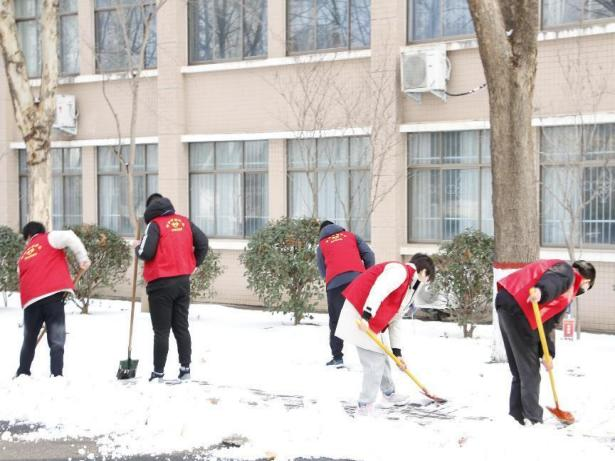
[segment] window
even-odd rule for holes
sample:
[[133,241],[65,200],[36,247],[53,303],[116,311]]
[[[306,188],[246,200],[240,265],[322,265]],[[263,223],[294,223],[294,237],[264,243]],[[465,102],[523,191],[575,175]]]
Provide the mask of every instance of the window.
[[247,142],[223,142],[195,143],[190,145],[190,208],[192,221],[210,236],[221,237],[242,237],[251,235],[266,224],[268,217],[268,141],[249,141]]
[[458,234],[468,228],[480,230],[493,236],[493,225],[491,197],[490,142],[488,131],[477,131],[418,133],[409,135],[408,144],[408,180],[409,208],[408,217],[409,241],[434,241],[451,240]]
[[210,61],[239,60],[246,58],[265,57],[267,53],[267,0],[194,0],[189,3],[189,51],[191,64]]
[[[97,71],[120,71],[130,69],[153,68],[157,66],[156,0],[96,0],[95,19],[96,52],[97,66]],[[144,63],[140,62],[141,51],[144,45]],[[147,34],[147,44],[142,44]]]
[[[69,148],[65,149],[51,149],[50,153],[52,164],[52,217],[53,229],[61,229],[71,226],[81,224],[82,220],[81,154],[79,148]],[[19,172],[20,224],[22,228],[28,222],[28,170],[26,161],[27,157],[26,150],[19,149]]]
[[615,1],[611,0],[542,0],[542,26],[545,28],[569,24],[576,24],[603,19],[615,17]]
[[408,0],[408,11],[409,15],[408,22],[408,42],[434,39],[446,37],[469,35],[474,34],[473,23],[466,0]]
[[[126,197],[127,197],[128,180],[115,152],[115,147],[110,146],[97,148],[98,168],[98,215],[99,225],[124,235],[133,235],[134,231],[130,222],[129,213]],[[158,147],[155,143],[147,145],[137,145],[135,164],[133,169],[134,185],[134,201],[138,217],[142,214],[145,208],[145,200],[150,194],[158,191]],[[123,161],[127,161],[129,154],[129,146],[122,146],[121,153]]]
[[371,147],[369,137],[343,137],[333,138],[291,140],[288,143],[288,164],[289,216],[293,218],[315,216],[322,220],[329,219],[367,239],[370,239]]
[[53,229],[62,229],[67,227],[81,224],[82,220],[82,201],[81,155],[79,148],[69,148],[65,149],[51,149],[52,158],[53,216]]
[[615,245],[615,168],[612,163],[615,158],[615,124],[554,127],[546,127],[541,130],[541,174],[542,178],[541,205],[542,242],[546,245],[566,245],[568,239],[576,245],[584,244],[595,245]]
[[288,51],[292,53],[299,53],[320,50],[361,49],[370,47],[371,33],[371,13],[370,0],[287,0]]
[[[43,0],[15,0],[15,11],[17,32],[20,45],[24,54],[28,76],[32,78],[40,77],[41,73],[41,28],[39,23],[43,8]],[[79,73],[79,34],[77,10],[77,0],[60,0],[58,32],[59,36],[59,67],[61,75],[75,75]]]

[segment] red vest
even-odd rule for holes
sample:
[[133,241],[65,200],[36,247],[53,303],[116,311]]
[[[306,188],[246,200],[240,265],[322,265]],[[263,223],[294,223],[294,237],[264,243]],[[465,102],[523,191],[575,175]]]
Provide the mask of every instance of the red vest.
[[[378,308],[376,314],[369,322],[370,328],[376,333],[381,333],[397,313],[406,294],[410,284],[416,271],[407,264],[403,264],[407,272],[406,278],[400,287],[399,287],[386,297]],[[385,262],[372,266],[360,275],[344,290],[343,295],[358,311],[362,315],[365,303],[371,290],[379,275],[383,272],[386,265],[391,263],[398,264],[402,264],[398,262]]]
[[[530,288],[535,287],[538,282],[547,270],[555,265],[565,261],[555,259],[551,260],[539,260],[522,268],[497,282],[498,290],[503,289],[512,295],[522,310],[528,321],[532,329],[536,329],[537,325],[531,302],[527,302]],[[553,300],[545,304],[539,305],[542,321],[544,322],[562,312],[571,302],[578,291],[582,278],[575,270],[574,273],[574,281],[568,290]]]
[[325,282],[328,283],[338,275],[347,272],[364,272],[365,268],[359,252],[356,238],[354,234],[346,231],[342,231],[331,235],[320,240],[320,247],[324,258],[326,270]]
[[22,308],[26,308],[33,300],[56,292],[73,290],[74,286],[70,274],[64,250],[51,247],[47,233],[41,233],[33,236],[21,255],[18,262],[19,270],[19,279],[21,302]]
[[196,260],[194,255],[193,242],[193,237],[189,220],[183,216],[176,214],[165,216],[161,216],[154,219],[150,222],[158,224],[160,234],[155,256],[153,259],[145,262],[143,274],[145,280],[148,282],[161,278],[165,278],[192,274],[196,266]]

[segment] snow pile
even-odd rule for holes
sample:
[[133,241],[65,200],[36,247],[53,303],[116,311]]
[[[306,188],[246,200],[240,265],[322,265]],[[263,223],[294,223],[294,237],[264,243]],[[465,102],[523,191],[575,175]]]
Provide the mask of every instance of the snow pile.
[[[595,460],[613,459],[615,447],[615,394],[612,389],[612,358],[615,353],[615,336],[584,334],[580,342],[557,341],[556,376],[562,407],[573,413],[579,422],[564,429],[545,411],[545,425],[522,427],[506,415],[510,376],[507,364],[488,364],[491,327],[478,327],[476,340],[464,340],[456,325],[433,322],[406,321],[407,343],[403,353],[410,368],[434,394],[450,399],[444,407],[428,405],[411,414],[381,410],[374,418],[354,418],[348,413],[358,394],[362,375],[354,349],[345,349],[347,369],[336,370],[323,366],[329,358],[327,316],[317,314],[310,324],[295,327],[287,317],[210,305],[192,305],[190,318],[193,343],[192,383],[175,385],[147,383],[152,361],[152,332],[148,314],[137,314],[133,357],[140,359],[137,381],[119,382],[114,377],[120,360],[126,358],[129,303],[103,300],[95,302],[90,316],[79,315],[75,309],[67,308],[67,341],[65,359],[65,378],[49,378],[48,346],[40,344],[32,370],[33,376],[11,380],[17,367],[21,337],[21,311],[16,305],[0,309],[0,420],[44,425],[30,434],[0,433],[2,441],[78,437],[96,438],[100,453],[112,457],[140,453],[151,454],[207,448],[227,458],[256,459],[275,452],[277,459],[317,456],[371,461],[406,460],[411,458],[468,460],[509,459],[571,459],[586,455]],[[408,378],[396,372],[397,392],[409,394],[415,404],[427,402]],[[175,379],[178,367],[175,342],[171,340],[166,377]],[[544,406],[552,403],[548,379],[544,377],[541,395]],[[246,441],[238,448],[226,448],[222,442],[228,438]]]

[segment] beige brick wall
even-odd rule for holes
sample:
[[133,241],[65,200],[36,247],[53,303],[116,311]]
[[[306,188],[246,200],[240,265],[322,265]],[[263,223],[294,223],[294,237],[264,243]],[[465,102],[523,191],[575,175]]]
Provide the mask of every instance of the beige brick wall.
[[[420,105],[401,93],[399,77],[399,50],[406,45],[406,0],[372,0],[372,56],[318,64],[311,80],[328,81],[328,86],[342,89],[336,97],[330,97],[322,122],[298,123],[283,96],[299,89],[299,76],[309,72],[311,65],[281,65],[210,72],[182,73],[180,69],[187,64],[187,34],[186,1],[166,2],[158,19],[158,76],[143,79],[138,104],[137,137],[157,136],[159,140],[159,191],[170,197],[180,213],[189,213],[188,146],[180,141],[183,135],[276,133],[299,129],[327,129],[371,126],[376,144],[387,141],[389,147],[376,181],[387,196],[372,215],[372,245],[379,261],[401,258],[399,248],[407,243],[406,135],[399,132],[399,124],[428,122],[486,120],[488,116],[487,89],[465,97],[450,97],[446,103],[431,95],[425,95]],[[536,85],[535,112],[539,117],[587,112],[615,112],[615,78],[615,32],[587,37],[542,41],[539,45],[539,67]],[[19,216],[17,194],[17,158],[14,152],[3,155],[10,141],[19,141],[20,137],[14,125],[5,79],[0,79],[0,223],[17,227]],[[76,95],[79,111],[79,132],[75,140],[109,139],[117,137],[115,122],[103,96],[101,82],[62,85],[58,92]],[[584,300],[584,327],[615,329],[611,299],[615,263],[600,263],[599,284]],[[217,302],[252,305],[259,302],[246,286],[238,250],[220,250],[226,271],[216,283]],[[287,208],[286,139],[270,139],[269,144],[269,209],[271,219],[285,216]],[[484,77],[477,48],[464,48],[448,52],[452,65],[452,73],[448,88],[450,92],[463,92],[484,83]],[[79,1],[80,67],[82,76],[95,73],[93,0]],[[97,222],[97,186],[95,147],[82,147],[83,222]],[[268,14],[268,54],[271,59],[285,58],[286,54],[286,1],[269,1]],[[125,79],[105,82],[105,88],[119,116],[123,136],[127,136],[130,104],[128,83]],[[377,95],[373,90],[366,92],[368,82],[382,81],[382,94],[391,101],[379,114],[377,128],[369,115]],[[344,102],[358,97],[362,102],[349,114],[345,112]],[[129,283],[118,286],[120,294],[127,294]],[[71,140],[69,136],[57,134],[58,139]]]

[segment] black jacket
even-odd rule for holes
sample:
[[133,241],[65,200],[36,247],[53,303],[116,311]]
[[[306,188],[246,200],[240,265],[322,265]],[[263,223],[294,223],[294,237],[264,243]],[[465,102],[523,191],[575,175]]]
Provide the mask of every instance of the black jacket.
[[[175,210],[169,199],[165,198],[161,198],[151,203],[144,213],[144,220],[147,225],[141,244],[137,249],[137,254],[139,258],[145,261],[151,260],[155,257],[160,235],[160,231],[158,225],[151,221],[157,217],[174,214]],[[191,231],[192,231],[194,252],[197,267],[201,265],[207,254],[209,248],[208,243],[208,239],[204,233],[195,224],[190,221]]]

